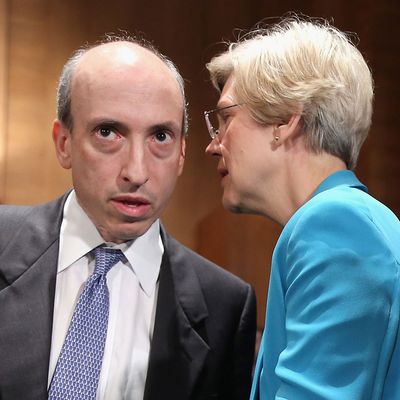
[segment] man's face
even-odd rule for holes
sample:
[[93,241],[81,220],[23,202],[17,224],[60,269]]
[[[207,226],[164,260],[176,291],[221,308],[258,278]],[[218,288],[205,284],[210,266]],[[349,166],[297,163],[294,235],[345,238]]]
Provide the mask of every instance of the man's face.
[[165,207],[174,189],[177,178],[182,173],[185,151],[185,140],[182,134],[183,100],[176,80],[164,64],[148,51],[130,45],[118,53],[118,44],[112,43],[109,48],[89,51],[78,66],[73,79],[71,98],[71,110],[73,125],[71,132],[59,122],[55,122],[53,134],[60,163],[65,168],[71,168],[74,187],[78,201],[105,240],[119,243],[136,238],[144,233],[159,216]]
[[234,90],[234,79],[231,75],[225,84],[217,106],[219,108],[229,107],[219,112],[220,132],[207,148],[205,152],[218,158],[218,171],[220,175],[223,189],[223,200],[224,207],[233,212],[243,212],[259,214],[264,214],[265,200],[273,186],[271,177],[273,173],[274,155],[271,149],[273,145],[273,127],[262,125],[255,121],[245,105],[228,107],[238,103]]

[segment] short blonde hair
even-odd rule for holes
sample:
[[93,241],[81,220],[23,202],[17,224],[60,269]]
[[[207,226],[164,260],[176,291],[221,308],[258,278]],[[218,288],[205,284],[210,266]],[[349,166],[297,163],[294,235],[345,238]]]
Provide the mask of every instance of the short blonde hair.
[[255,120],[266,124],[287,122],[292,115],[302,112],[302,124],[308,148],[315,152],[325,151],[342,159],[350,170],[355,167],[361,146],[367,135],[371,124],[373,91],[373,83],[370,71],[362,55],[352,43],[349,37],[324,21],[307,21],[292,17],[265,29],[253,31],[237,42],[230,44],[227,51],[213,58],[207,66],[214,86],[221,91],[230,74],[234,76],[234,89],[238,102],[246,104]]

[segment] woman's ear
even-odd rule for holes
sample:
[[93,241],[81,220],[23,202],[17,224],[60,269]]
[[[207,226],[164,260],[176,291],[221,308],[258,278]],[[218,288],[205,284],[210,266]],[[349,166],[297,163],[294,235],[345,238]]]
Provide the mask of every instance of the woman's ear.
[[274,131],[274,140],[276,145],[279,145],[288,140],[295,137],[300,131],[301,118],[301,114],[296,114],[291,116],[291,117],[287,123],[276,125]]

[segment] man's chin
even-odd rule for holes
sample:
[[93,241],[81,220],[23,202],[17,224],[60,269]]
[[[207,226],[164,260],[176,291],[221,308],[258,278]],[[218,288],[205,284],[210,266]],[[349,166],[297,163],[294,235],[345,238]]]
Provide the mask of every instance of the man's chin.
[[133,223],[126,223],[120,224],[107,230],[100,230],[100,234],[106,242],[112,242],[118,244],[134,240],[146,233],[152,224],[147,221],[138,221]]

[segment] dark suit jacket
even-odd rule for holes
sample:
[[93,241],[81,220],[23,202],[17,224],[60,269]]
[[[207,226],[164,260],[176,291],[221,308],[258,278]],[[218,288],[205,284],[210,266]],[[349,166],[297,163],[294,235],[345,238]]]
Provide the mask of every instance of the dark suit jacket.
[[[253,358],[256,318],[254,294],[250,286],[181,245],[162,230],[162,236],[165,249],[160,272],[160,279],[154,330],[144,397],[145,400],[168,399],[174,400],[201,399],[248,399]],[[53,308],[59,243],[59,233],[65,196],[42,206],[0,206],[0,400],[42,400],[47,398],[47,383],[52,327]]]

